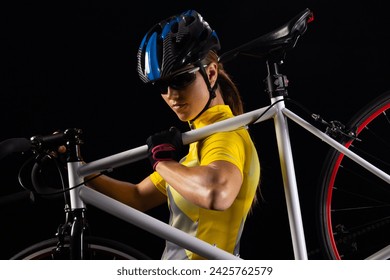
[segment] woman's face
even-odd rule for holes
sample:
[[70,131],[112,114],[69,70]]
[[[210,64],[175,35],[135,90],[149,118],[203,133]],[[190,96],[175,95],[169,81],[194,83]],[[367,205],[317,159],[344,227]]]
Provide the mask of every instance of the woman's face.
[[[201,111],[204,107],[208,101],[209,96],[209,92],[206,84],[200,72],[196,70],[195,75],[195,80],[183,88],[179,89],[175,89],[175,87],[168,86],[167,93],[165,94],[160,94],[165,101],[176,114],[181,121],[189,121],[196,117]],[[207,67],[206,72],[208,73]]]

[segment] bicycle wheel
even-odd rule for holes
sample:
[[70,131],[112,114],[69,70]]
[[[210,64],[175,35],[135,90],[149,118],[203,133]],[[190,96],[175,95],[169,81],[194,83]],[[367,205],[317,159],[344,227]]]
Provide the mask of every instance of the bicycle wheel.
[[[139,251],[134,248],[119,242],[113,240],[97,237],[86,237],[85,240],[86,244],[85,259],[96,260],[147,260],[151,258]],[[69,243],[67,238],[64,245],[60,252],[56,251],[58,240],[57,238],[52,238],[32,245],[13,256],[10,260],[46,260],[65,259],[69,259]]]
[[[319,204],[319,227],[322,246],[327,258],[334,259],[366,259],[383,248],[390,244],[390,184],[372,174],[365,169],[334,149],[330,149],[325,162],[320,184]],[[390,111],[390,90],[367,105],[353,117],[347,127],[357,129],[358,140],[350,140],[340,141],[346,147],[359,155],[388,174],[390,170],[390,119],[388,115]]]

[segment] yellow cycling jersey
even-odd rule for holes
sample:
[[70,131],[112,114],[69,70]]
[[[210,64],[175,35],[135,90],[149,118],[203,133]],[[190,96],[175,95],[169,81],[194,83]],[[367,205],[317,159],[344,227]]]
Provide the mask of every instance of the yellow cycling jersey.
[[[170,213],[170,225],[228,252],[238,255],[240,240],[246,218],[252,204],[259,183],[260,173],[260,165],[256,149],[246,128],[240,128],[233,131],[215,133],[202,140],[190,144],[189,152],[181,161],[182,165],[191,166],[206,165],[214,161],[223,160],[230,162],[238,167],[243,177],[243,183],[236,199],[229,209],[222,211],[210,210],[199,207],[185,199],[156,172],[150,175],[151,180],[159,190],[167,196]],[[192,127],[196,129],[218,121],[233,117],[230,107],[226,105],[218,105],[210,108],[195,120]],[[167,240],[162,259],[203,259],[202,257]]]

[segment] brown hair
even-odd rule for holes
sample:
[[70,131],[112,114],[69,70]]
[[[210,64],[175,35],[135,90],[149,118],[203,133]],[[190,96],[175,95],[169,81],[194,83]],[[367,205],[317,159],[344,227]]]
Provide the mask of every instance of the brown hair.
[[218,55],[213,51],[209,51],[209,52],[203,61],[205,65],[207,65],[212,62],[218,63],[218,80],[217,80],[224,102],[231,108],[232,112],[235,116],[238,115],[243,114],[244,110],[243,108],[243,104],[240,93],[237,87],[229,75],[224,69],[223,64],[218,61]]

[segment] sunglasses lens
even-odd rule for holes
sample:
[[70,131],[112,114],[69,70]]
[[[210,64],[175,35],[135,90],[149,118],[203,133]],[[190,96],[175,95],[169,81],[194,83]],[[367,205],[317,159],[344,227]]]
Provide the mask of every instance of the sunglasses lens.
[[196,79],[196,75],[195,72],[186,72],[177,75],[168,80],[160,80],[153,84],[158,87],[161,94],[167,94],[168,90],[168,87],[178,90],[184,89],[184,88],[192,83]]
[[188,72],[176,76],[171,79],[169,86],[173,88],[174,89],[179,90],[184,88],[190,84],[195,80],[196,76],[196,74],[194,73],[188,73]]

